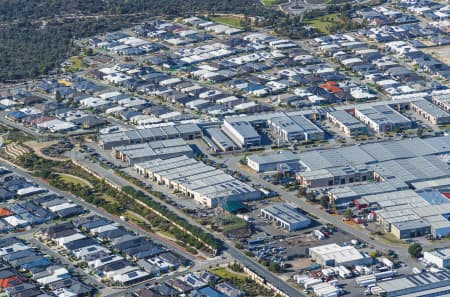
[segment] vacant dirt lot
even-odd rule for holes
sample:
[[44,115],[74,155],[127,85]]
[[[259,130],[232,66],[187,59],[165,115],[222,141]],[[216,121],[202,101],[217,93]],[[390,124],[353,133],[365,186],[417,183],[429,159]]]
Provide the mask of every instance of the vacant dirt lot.
[[424,52],[430,54],[434,57],[438,59],[444,63],[450,66],[450,45],[445,45],[447,46],[435,47],[423,49]]

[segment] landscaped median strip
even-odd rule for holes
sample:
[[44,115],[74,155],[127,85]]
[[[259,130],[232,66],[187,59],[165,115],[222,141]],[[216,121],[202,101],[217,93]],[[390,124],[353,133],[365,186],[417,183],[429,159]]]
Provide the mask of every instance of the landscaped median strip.
[[[220,250],[222,243],[211,234],[192,224],[182,218],[162,204],[153,200],[152,197],[130,186],[126,186],[121,188],[106,180],[88,168],[75,162],[62,162],[45,160],[33,154],[28,154],[15,161],[18,165],[26,168],[34,175],[48,180],[49,184],[63,191],[67,191],[78,196],[87,202],[101,207],[111,214],[117,215],[129,208],[133,211],[157,223],[162,221],[173,226],[170,231],[178,240],[197,248],[207,248],[214,255]],[[95,187],[93,188],[69,185],[59,179],[59,174],[64,172],[59,172],[55,169],[62,167],[67,168],[73,166],[71,174],[87,180]],[[107,193],[116,199],[117,203],[108,203],[103,199],[94,196],[96,190],[103,193]],[[148,211],[156,215],[153,219],[148,217]],[[76,171],[80,171],[78,175]]]

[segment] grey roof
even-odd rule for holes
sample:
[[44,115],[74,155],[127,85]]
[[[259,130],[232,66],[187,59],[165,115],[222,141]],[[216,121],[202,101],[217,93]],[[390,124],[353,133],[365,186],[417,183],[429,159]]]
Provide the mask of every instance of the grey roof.
[[268,164],[299,161],[300,160],[300,156],[291,152],[292,151],[280,151],[278,152],[261,155],[253,155],[246,157],[250,160],[261,165]]
[[272,216],[277,218],[287,223],[294,224],[301,222],[309,221],[311,220],[302,214],[294,207],[289,204],[285,203],[277,203],[262,209],[262,211],[268,213]]
[[355,129],[364,128],[367,127],[361,122],[355,118],[350,114],[347,112],[343,110],[336,110],[328,113],[343,125],[351,129]]
[[373,121],[379,124],[400,124],[410,122],[410,120],[392,108],[386,105],[377,105],[379,106],[374,106],[370,108],[364,109],[358,109],[358,111],[362,113]]
[[214,142],[218,144],[220,144],[220,146],[224,148],[235,147],[235,144],[218,128],[208,128],[210,129],[206,129],[206,131]]
[[420,100],[418,101],[411,102],[425,112],[429,114],[438,118],[446,117],[450,117],[450,114],[446,112],[430,102],[425,100]]

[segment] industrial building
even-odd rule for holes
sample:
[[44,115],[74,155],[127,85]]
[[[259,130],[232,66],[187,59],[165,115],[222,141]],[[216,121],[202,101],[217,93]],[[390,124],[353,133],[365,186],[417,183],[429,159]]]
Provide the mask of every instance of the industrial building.
[[112,152],[113,156],[125,162],[127,162],[130,167],[137,163],[141,163],[147,161],[158,158],[163,159],[171,158],[183,155],[190,157],[195,156],[192,149],[183,138],[176,138],[174,139],[148,142],[144,143],[121,146],[113,147]]
[[424,252],[423,258],[428,262],[433,264],[440,268],[450,268],[450,248],[443,248],[441,249],[437,249],[432,251],[428,251]]
[[219,128],[209,128],[205,130],[208,137],[209,137],[218,148],[224,152],[230,151],[234,151],[237,147],[230,139],[230,138],[225,135]]
[[244,201],[259,199],[261,195],[261,192],[227,174],[222,171],[207,165],[200,161],[184,156],[167,159],[156,159],[142,163],[135,164],[135,169],[139,174],[181,193],[203,205],[209,207],[215,207],[223,202]]
[[409,189],[409,185],[402,181],[397,178],[391,178],[383,181],[377,182],[371,182],[363,184],[352,185],[330,189],[328,193],[331,202],[337,205],[351,202],[364,196],[369,195],[391,192],[399,191]]
[[386,105],[380,105],[362,109],[355,108],[355,117],[365,124],[373,130],[379,133],[389,131],[409,129],[412,127],[412,123],[409,119],[398,112],[392,108]]
[[268,125],[269,127],[277,137],[284,141],[291,141],[298,140],[296,141],[309,140],[324,140],[324,131],[322,130],[311,121],[305,117],[301,115],[296,116],[289,116],[275,117],[268,120]]
[[432,96],[432,102],[440,108],[447,112],[450,112],[450,92],[447,91],[449,90],[445,90],[441,91],[433,91]]
[[348,166],[355,166],[364,164],[369,165],[391,160],[397,160],[432,155],[438,155],[450,153],[450,136],[443,136],[421,139],[419,138],[407,139],[396,141],[371,143],[362,145],[347,146],[341,148],[322,150],[317,150],[300,153],[298,155],[303,166],[309,170],[314,170],[333,167]]
[[435,273],[425,272],[418,274],[410,275],[380,282],[377,282],[377,287],[380,288],[380,296],[393,297],[401,296],[408,297],[419,296],[423,297],[440,296],[448,295],[450,292],[450,273],[446,271],[441,271]]
[[299,183],[302,187],[309,188],[326,187],[330,186],[347,184],[357,182],[363,182],[368,180],[372,178],[373,174],[366,166],[360,165],[362,166],[354,167],[346,166],[342,167],[338,167],[299,172],[296,174],[296,178]]
[[186,140],[189,140],[201,137],[201,129],[195,124],[181,124],[177,125],[173,125],[150,128],[131,130],[104,134],[100,134],[98,143],[101,148],[106,150],[118,146],[142,143],[159,140],[163,140],[177,138],[182,138]]
[[417,114],[425,119],[432,124],[437,125],[441,125],[450,123],[450,114],[428,101],[424,100],[417,101],[411,102],[411,110]]
[[348,112],[343,110],[338,110],[331,112],[327,112],[327,119],[341,131],[349,136],[366,135],[368,134],[368,129],[365,125],[355,118]]
[[241,148],[247,148],[251,146],[257,146],[261,145],[261,137],[255,129],[249,122],[245,121],[235,121],[231,122],[226,119],[222,125],[222,129],[225,133],[235,144]]
[[355,247],[351,246],[341,246],[337,244],[333,243],[331,244],[314,247],[309,248],[309,256],[319,264],[326,266],[345,266],[347,267],[359,265],[370,265],[372,262],[372,258],[369,256],[358,251]]
[[421,236],[429,234],[438,237],[444,237],[450,234],[450,201],[446,198],[436,192],[416,192],[412,190],[405,190],[394,192],[384,193],[373,195],[365,196],[358,200],[361,205],[366,205],[376,210],[376,217],[377,223],[383,226],[386,232],[390,232],[395,236],[400,239]]
[[286,229],[290,232],[303,229],[309,226],[311,222],[309,218],[302,214],[294,207],[289,204],[285,203],[278,203],[265,208],[260,210],[262,217],[274,222],[276,226]]
[[292,168],[292,171],[297,171],[300,166],[299,159],[299,155],[295,154],[290,151],[280,151],[275,153],[260,155],[252,155],[248,156],[246,160],[249,167],[257,172],[276,171],[280,166],[288,166]]

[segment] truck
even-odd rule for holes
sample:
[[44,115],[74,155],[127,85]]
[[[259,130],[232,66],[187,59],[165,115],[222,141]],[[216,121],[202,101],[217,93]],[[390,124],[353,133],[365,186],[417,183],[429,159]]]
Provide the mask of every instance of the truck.
[[339,276],[344,279],[347,278],[351,277],[352,276],[352,272],[350,270],[343,266],[339,266],[338,269]]
[[313,237],[314,235],[317,239],[321,240],[325,239],[325,235],[319,230],[314,230],[313,233]]
[[394,263],[390,260],[388,258],[384,257],[385,258],[382,258],[381,262],[387,267],[391,269],[394,267]]

